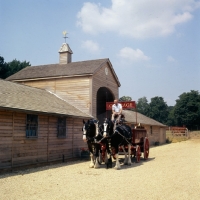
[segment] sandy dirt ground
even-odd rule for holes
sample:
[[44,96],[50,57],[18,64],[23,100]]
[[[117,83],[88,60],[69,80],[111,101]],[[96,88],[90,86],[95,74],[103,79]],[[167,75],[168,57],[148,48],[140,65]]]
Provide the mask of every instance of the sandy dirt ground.
[[[200,200],[200,139],[191,139],[186,141],[159,146],[151,148],[148,162],[141,159],[140,163],[135,163],[134,158],[132,166],[126,166],[122,164],[121,169],[122,170],[106,169],[104,164],[98,169],[89,168],[89,161],[81,160],[32,169],[0,175],[0,200],[80,200],[126,200],[130,199],[155,200]],[[123,162],[123,155],[120,155],[120,161]]]

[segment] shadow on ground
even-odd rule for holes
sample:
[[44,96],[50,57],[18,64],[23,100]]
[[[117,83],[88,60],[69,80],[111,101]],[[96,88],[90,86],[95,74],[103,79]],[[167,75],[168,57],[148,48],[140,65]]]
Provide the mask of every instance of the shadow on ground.
[[[55,164],[51,164],[43,166],[31,168],[26,169],[26,168],[18,170],[14,170],[11,172],[5,172],[0,174],[0,179],[1,179],[13,176],[17,176],[22,175],[22,176],[28,174],[35,173],[47,170],[61,168],[68,166],[81,164],[82,163],[86,163],[86,167],[88,162],[88,168],[89,166],[90,160],[89,156],[88,158],[80,158],[73,161],[71,161],[67,162],[67,161],[60,163]],[[136,162],[136,158],[132,158],[132,165],[125,165],[123,164],[124,160],[123,155],[120,155],[119,161],[121,166],[121,169],[119,170],[123,170],[125,169],[138,167],[145,164],[147,162],[149,162],[155,159],[156,158],[149,158],[146,160],[143,159],[142,156],[139,163]],[[113,158],[112,160],[112,168],[108,168],[111,170],[115,170],[113,169],[116,163],[116,162]],[[104,169],[103,168],[107,169],[107,167],[105,163],[103,163],[100,165],[100,169]],[[95,169],[93,170],[97,170],[99,169]]]

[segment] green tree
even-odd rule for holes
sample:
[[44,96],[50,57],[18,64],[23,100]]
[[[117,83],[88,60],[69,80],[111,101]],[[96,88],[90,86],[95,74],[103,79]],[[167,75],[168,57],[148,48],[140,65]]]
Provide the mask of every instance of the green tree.
[[0,78],[4,79],[16,73],[22,69],[28,66],[30,66],[32,65],[28,62],[24,61],[22,62],[15,59],[13,61],[9,62],[8,63],[4,62],[4,58],[0,56]]
[[163,97],[157,97],[159,96],[152,98],[151,97],[151,102],[149,104],[149,110],[148,117],[149,117],[164,124],[167,122],[168,115],[169,113],[167,104],[164,101]]
[[0,77],[1,79],[5,79],[6,77],[7,68],[7,64],[4,62],[4,58],[0,56]]
[[30,63],[25,61],[21,62],[15,59],[12,61],[7,63],[7,65],[8,69],[6,74],[7,76],[8,77],[16,73],[24,68],[28,66],[32,66],[31,65]]
[[175,126],[176,124],[174,116],[174,106],[168,106],[168,110],[169,114],[168,113],[167,123],[165,123],[169,126]]
[[146,97],[141,97],[143,98],[139,98],[137,102],[137,110],[138,112],[147,116],[148,116],[149,110],[149,106],[148,101]]
[[198,129],[199,126],[200,128],[200,95],[198,91],[191,90],[190,92],[181,94],[178,100],[176,100],[176,104],[174,110],[174,115],[176,122],[176,124],[179,126],[183,126],[184,124],[187,128],[192,129]]
[[131,101],[133,99],[129,96],[121,96],[123,97],[119,98],[119,101]]

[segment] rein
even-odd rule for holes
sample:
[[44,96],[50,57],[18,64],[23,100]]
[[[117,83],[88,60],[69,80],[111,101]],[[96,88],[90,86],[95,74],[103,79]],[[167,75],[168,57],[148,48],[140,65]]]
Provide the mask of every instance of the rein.
[[[115,130],[115,132],[117,132],[126,142],[132,146],[133,146],[133,144],[126,140],[128,139],[119,132],[120,131]],[[120,145],[119,144],[119,146],[120,146]]]
[[[99,135],[102,136],[102,137],[103,138],[98,141],[96,141],[96,143],[100,143],[104,138],[102,134],[101,135],[101,131],[99,131],[97,136],[96,137]],[[99,127],[99,129],[100,129],[100,128]]]

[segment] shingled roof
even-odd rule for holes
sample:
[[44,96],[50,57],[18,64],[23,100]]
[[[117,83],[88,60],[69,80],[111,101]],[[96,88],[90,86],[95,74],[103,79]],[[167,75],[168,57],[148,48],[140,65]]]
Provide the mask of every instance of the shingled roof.
[[91,75],[95,74],[96,71],[101,68],[101,66],[107,62],[109,63],[112,71],[119,86],[120,86],[120,83],[117,76],[114,71],[113,67],[108,58],[104,58],[106,59],[91,60],[87,61],[73,62],[66,64],[54,64],[35,66],[29,66],[14,74],[7,78],[6,80],[15,80],[15,81],[19,80],[34,79],[43,78],[47,78],[71,76],[78,76]]
[[[142,125],[159,126],[167,126],[157,121],[146,116],[142,114],[137,112],[137,123],[141,123]],[[122,111],[124,112],[126,121],[129,122],[130,122],[135,124],[136,122],[136,113],[135,111],[127,110]]]
[[70,104],[64,100],[61,99],[55,95],[45,90],[22,85],[17,83],[14,83],[9,81],[5,81],[0,79],[0,108],[11,109],[15,109],[25,111],[31,111],[43,113],[54,114],[65,115],[73,117],[80,117],[89,118],[93,117],[88,114],[84,113]]

